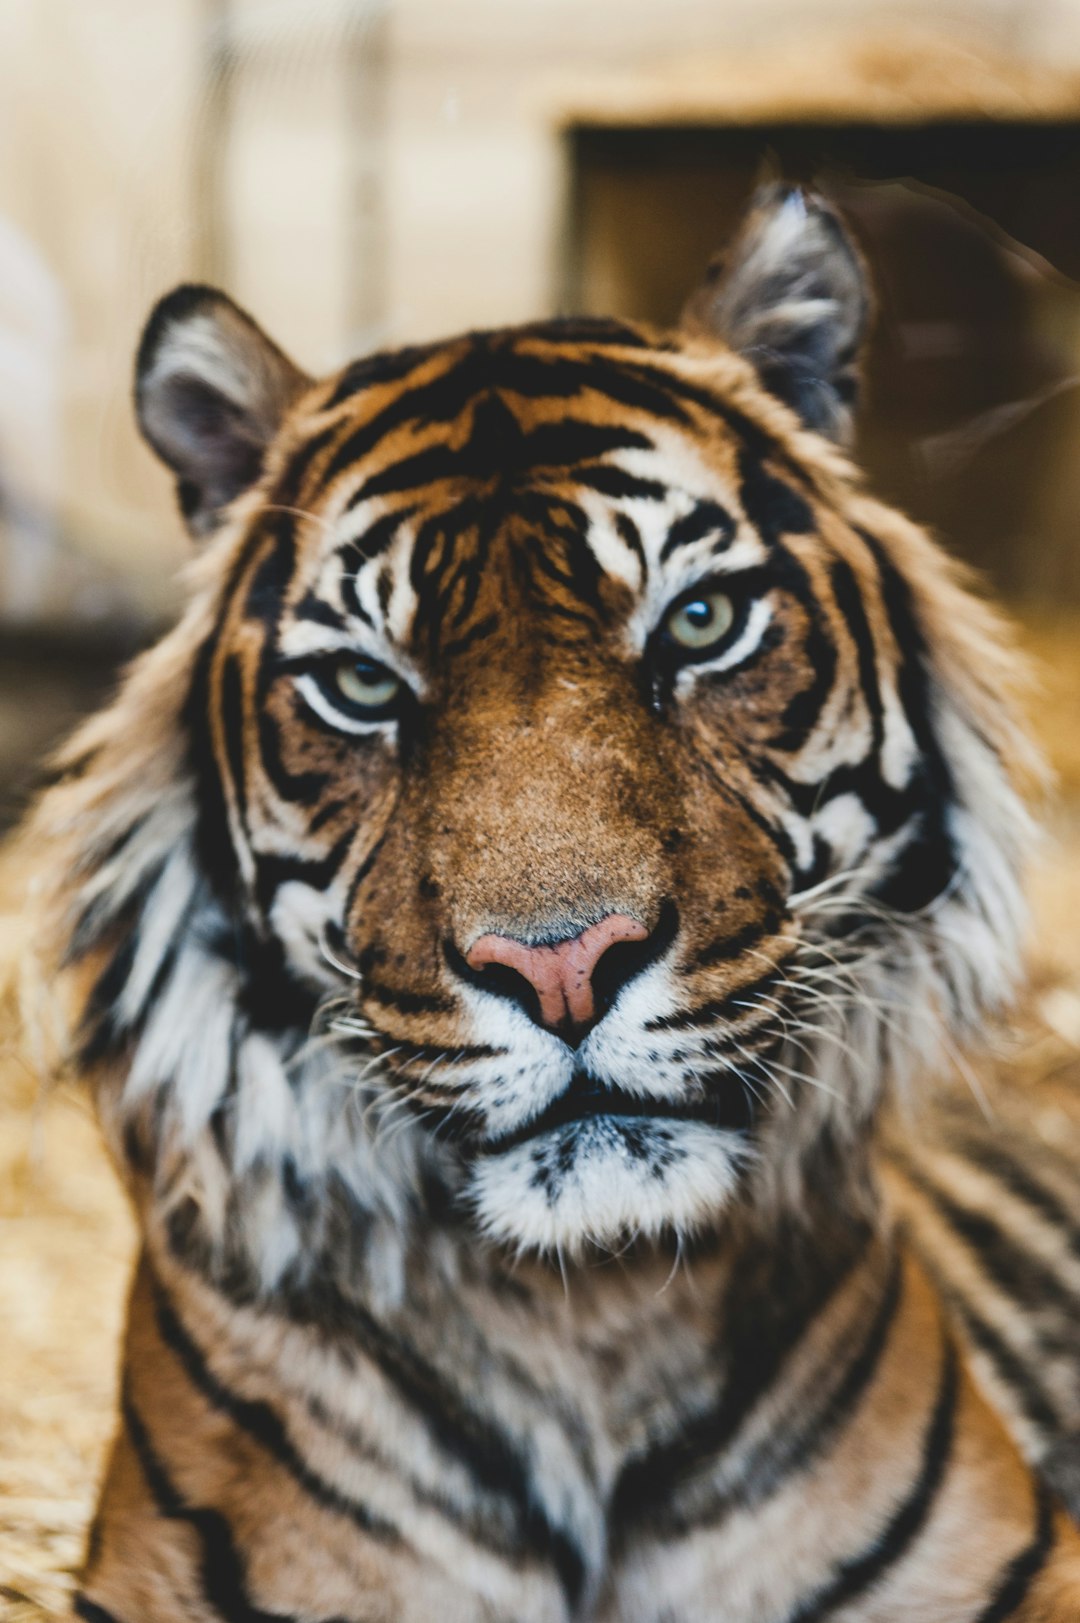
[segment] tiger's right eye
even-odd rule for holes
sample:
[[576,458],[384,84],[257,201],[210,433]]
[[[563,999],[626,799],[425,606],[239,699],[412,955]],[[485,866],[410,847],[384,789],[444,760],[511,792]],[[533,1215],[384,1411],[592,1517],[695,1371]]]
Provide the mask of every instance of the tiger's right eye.
[[680,647],[698,655],[711,650],[722,642],[732,627],[736,618],[734,604],[727,594],[718,590],[710,590],[697,593],[685,599],[670,610],[665,622],[665,629],[669,638]]
[[306,664],[295,676],[297,693],[323,723],[340,732],[357,735],[386,730],[386,725],[398,723],[410,693],[407,683],[389,667],[364,655],[343,652],[328,654]]
[[350,656],[337,662],[331,667],[329,674],[336,700],[344,700],[351,713],[360,716],[373,713],[383,716],[399,696],[403,685],[401,679],[386,667],[367,658]]

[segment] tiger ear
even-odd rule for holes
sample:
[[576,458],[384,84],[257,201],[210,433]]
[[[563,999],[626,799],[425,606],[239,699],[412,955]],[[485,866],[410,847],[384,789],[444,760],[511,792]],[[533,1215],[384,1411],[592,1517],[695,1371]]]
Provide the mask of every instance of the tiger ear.
[[685,307],[682,324],[690,331],[718,337],[751,361],[766,388],[794,409],[805,425],[840,442],[850,439],[857,391],[859,353],[868,328],[871,300],[862,258],[835,210],[819,196],[780,182],[761,187],[730,250],[713,262],[706,281]]
[[191,534],[202,536],[213,530],[227,504],[258,479],[267,449],[290,405],[310,381],[246,313],[224,294],[206,286],[183,285],[164,297],[152,311],[141,340],[136,361],[135,398],[139,426],[146,440],[176,476],[180,505]]

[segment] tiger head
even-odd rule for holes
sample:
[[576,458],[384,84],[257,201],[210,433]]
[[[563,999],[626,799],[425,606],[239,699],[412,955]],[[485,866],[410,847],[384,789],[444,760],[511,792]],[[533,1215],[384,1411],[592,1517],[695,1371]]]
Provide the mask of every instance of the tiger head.
[[864,496],[844,455],[869,304],[860,259],[829,205],[777,186],[762,192],[735,243],[672,333],[614,322],[554,321],[378,355],[312,383],[220,292],[181,287],[154,310],[138,356],[136,401],[143,433],[175,475],[187,524],[202,542],[185,619],[130,672],[118,700],[77,739],[42,815],[68,851],[61,878],[63,955],[83,987],[77,1038],[120,1152],[180,1233],[257,1258],[263,1279],[298,1269],[374,1210],[441,1212],[507,1246],[552,1252],[695,1231],[799,1197],[808,1177],[840,1200],[887,1082],[925,1068],[1007,991],[1018,930],[1017,864],[1026,835],[997,626],[918,529]]

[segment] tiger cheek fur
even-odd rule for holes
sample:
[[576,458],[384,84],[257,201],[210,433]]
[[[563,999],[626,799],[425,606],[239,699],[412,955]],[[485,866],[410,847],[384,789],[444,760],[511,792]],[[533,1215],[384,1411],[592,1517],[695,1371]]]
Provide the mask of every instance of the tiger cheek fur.
[[[91,1623],[272,1618],[275,1623],[706,1622],[787,1623],[1065,1621],[1080,1607],[1080,1539],[1046,1485],[1080,1427],[1080,1360],[1062,1357],[1076,1307],[1054,1274],[1051,1370],[1001,1292],[1031,1288],[1009,1245],[1039,1244],[1039,1267],[1080,1217],[1068,1169],[1030,1171],[1019,1132],[1003,1161],[961,1111],[922,1160],[889,1139],[890,1102],[981,1026],[1009,993],[1022,914],[1017,872],[1030,832],[1020,790],[1025,746],[1007,701],[1008,657],[997,625],[918,530],[863,495],[843,453],[868,305],[859,258],[827,204],[772,187],[674,334],[619,323],[552,322],[376,356],[312,383],[223,294],[180,288],[150,318],[135,388],[143,433],[174,473],[188,526],[201,543],[187,615],[73,743],[33,827],[53,855],[52,968],[71,993],[71,1047],[136,1201],[145,1246],[129,1312],[120,1431],[91,1542],[80,1614]],[[951,1205],[935,1155],[983,1210]],[[963,1246],[986,1249],[987,1280]]]

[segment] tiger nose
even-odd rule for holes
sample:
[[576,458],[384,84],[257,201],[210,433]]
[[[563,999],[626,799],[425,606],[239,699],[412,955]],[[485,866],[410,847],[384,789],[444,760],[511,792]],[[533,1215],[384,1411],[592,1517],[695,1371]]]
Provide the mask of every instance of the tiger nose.
[[[465,956],[469,968],[483,975],[481,984],[520,1003],[537,1023],[563,1037],[574,1047],[597,1018],[597,969],[611,948],[646,940],[649,932],[642,923],[624,914],[611,913],[572,938],[535,946],[496,933],[479,937]],[[608,1003],[639,967],[636,961],[621,962],[615,953],[605,963],[604,988]]]

